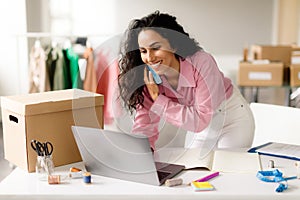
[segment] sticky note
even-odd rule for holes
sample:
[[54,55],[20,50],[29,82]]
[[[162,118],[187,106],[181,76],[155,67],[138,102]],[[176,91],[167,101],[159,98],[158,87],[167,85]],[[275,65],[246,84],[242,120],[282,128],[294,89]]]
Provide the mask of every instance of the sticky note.
[[199,182],[193,181],[191,184],[191,185],[195,191],[203,191],[212,190],[215,188],[208,182]]

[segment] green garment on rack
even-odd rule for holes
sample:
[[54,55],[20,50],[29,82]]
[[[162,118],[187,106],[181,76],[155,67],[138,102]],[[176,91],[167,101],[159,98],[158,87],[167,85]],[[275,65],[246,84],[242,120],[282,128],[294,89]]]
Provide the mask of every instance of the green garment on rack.
[[68,74],[67,73],[67,67],[63,53],[61,48],[57,47],[54,50],[54,51],[56,54],[56,67],[54,75],[53,86],[53,90],[57,90],[68,89],[68,81],[70,81],[66,78]]
[[79,57],[73,50],[72,48],[67,48],[69,49],[66,49],[68,59],[70,60],[70,71],[71,75],[72,87],[73,88],[83,89],[83,82],[80,77],[80,72],[78,63]]
[[61,48],[59,47],[52,47],[47,50],[48,54],[47,62],[47,66],[48,72],[51,85],[51,90],[60,90],[73,88],[71,86],[70,74],[68,71],[69,66],[67,66],[65,59],[65,57]]
[[50,90],[53,90],[53,84],[54,76],[56,68],[56,55],[53,51],[53,48],[49,48],[48,50],[47,48],[45,52],[47,56],[46,62],[46,66],[49,79],[50,86]]

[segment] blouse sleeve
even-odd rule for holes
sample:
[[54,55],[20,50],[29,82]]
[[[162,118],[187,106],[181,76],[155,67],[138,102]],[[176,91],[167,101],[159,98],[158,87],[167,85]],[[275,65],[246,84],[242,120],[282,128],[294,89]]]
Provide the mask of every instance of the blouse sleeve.
[[191,61],[195,69],[194,73],[195,83],[196,83],[193,94],[192,96],[185,96],[194,103],[190,105],[184,105],[178,102],[172,100],[166,96],[161,93],[151,107],[150,111],[157,115],[162,117],[168,122],[176,126],[192,132],[200,132],[208,126],[210,122],[214,112],[225,98],[226,94],[224,83],[224,78],[223,73],[219,71],[218,67],[213,57],[206,53],[195,56]]
[[159,134],[158,125],[159,127],[160,116],[156,115],[151,112],[149,112],[150,108],[153,103],[151,99],[147,96],[144,96],[144,107],[140,106],[137,108],[133,126],[132,131],[132,133],[137,134],[145,135],[149,138],[149,142],[152,148],[155,149],[155,142],[158,138]]

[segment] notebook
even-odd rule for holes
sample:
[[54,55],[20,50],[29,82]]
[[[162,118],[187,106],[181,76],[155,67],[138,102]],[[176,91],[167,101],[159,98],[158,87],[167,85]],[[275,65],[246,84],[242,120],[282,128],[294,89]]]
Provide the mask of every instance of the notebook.
[[151,148],[147,137],[138,135],[126,134],[126,133],[94,128],[78,126],[72,126],[72,131],[86,169],[93,174],[109,177],[153,185],[161,185],[168,179],[173,177],[183,170],[186,166],[160,162],[155,162]]

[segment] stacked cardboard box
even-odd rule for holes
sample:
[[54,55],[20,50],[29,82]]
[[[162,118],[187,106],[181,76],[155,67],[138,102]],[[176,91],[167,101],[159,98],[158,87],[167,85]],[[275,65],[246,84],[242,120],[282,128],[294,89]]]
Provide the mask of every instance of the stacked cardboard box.
[[[240,64],[238,84],[242,86],[270,86],[289,85],[293,87],[300,86],[300,48],[296,46],[288,45],[251,45],[251,57],[255,60],[266,60],[270,62],[269,64],[258,64],[244,63],[246,62]],[[278,68],[279,62],[283,63],[283,70]],[[282,79],[281,81],[278,79]]]
[[248,62],[240,62],[239,66],[238,83],[239,86],[281,86],[283,83],[283,78],[284,66],[282,62],[275,62],[267,64],[255,64]]
[[272,62],[282,62],[284,65],[284,67],[289,67],[291,63],[291,58],[292,46],[290,45],[273,45],[275,46],[269,45],[253,45],[251,48],[252,55],[254,59],[254,60],[259,59],[266,59]]
[[290,73],[290,86],[295,87],[300,86],[300,48],[298,47],[293,47],[292,52],[291,58]]
[[292,64],[290,67],[290,86],[294,87],[299,86],[300,86],[300,64]]

